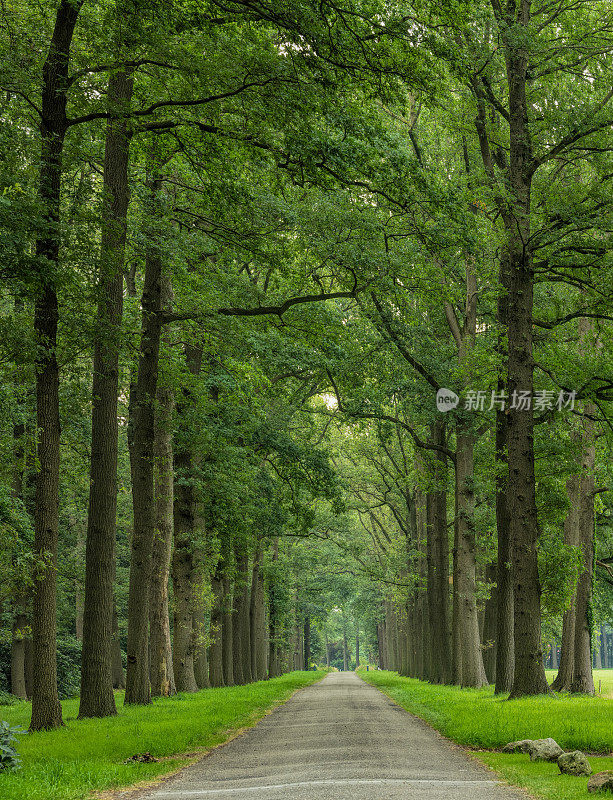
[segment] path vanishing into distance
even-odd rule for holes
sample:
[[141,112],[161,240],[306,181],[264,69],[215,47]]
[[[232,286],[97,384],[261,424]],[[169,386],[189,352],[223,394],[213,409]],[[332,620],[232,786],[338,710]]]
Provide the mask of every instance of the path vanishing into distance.
[[285,704],[260,721],[254,728],[204,757],[200,762],[185,769],[156,788],[138,794],[139,800],[330,800],[519,800],[526,797],[497,782],[493,773],[475,763],[459,748],[450,743],[420,720],[409,714],[376,689],[365,683],[353,672],[330,673],[321,682],[299,691]]

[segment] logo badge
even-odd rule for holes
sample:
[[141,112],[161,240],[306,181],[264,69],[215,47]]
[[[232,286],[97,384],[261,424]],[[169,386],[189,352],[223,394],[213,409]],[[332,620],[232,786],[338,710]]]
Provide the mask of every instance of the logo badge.
[[459,398],[457,394],[451,390],[446,388],[440,388],[437,392],[436,399],[437,411],[445,413],[457,407],[459,402]]

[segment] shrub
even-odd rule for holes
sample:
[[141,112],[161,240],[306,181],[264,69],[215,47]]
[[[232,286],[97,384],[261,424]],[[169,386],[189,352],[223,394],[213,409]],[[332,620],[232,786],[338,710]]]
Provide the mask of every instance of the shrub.
[[[80,681],[81,644],[74,636],[67,635],[58,637],[57,644],[57,676],[60,699],[65,699],[75,696],[79,693]],[[6,699],[6,695],[10,692],[10,677],[11,647],[10,640],[0,642],[0,705],[12,702]]]
[[57,640],[57,670],[58,688],[61,699],[65,699],[75,696],[79,693],[80,683],[81,643],[75,637],[67,636]]
[[5,705],[10,705],[8,706],[16,705],[23,701],[18,698],[9,692],[4,690],[5,689],[0,689],[0,706]]
[[0,771],[15,771],[20,768],[21,762],[15,746],[19,734],[26,733],[22,729],[9,726],[8,722],[2,721],[0,724]]

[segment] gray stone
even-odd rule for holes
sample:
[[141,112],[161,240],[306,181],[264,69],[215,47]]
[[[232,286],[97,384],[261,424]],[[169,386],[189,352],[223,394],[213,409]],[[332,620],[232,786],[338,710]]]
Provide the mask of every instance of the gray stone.
[[577,750],[576,751],[565,753],[559,756],[557,762],[561,773],[578,776],[587,776],[591,775],[592,771],[591,767],[585,755],[581,751]]
[[613,771],[604,771],[592,775],[588,782],[588,792],[604,792],[613,793]]
[[527,753],[528,751],[528,746],[531,745],[533,740],[527,739],[507,743],[502,749],[502,753],[514,753],[518,752]]
[[527,748],[531,761],[542,761],[556,762],[563,753],[563,749],[552,738],[532,740]]

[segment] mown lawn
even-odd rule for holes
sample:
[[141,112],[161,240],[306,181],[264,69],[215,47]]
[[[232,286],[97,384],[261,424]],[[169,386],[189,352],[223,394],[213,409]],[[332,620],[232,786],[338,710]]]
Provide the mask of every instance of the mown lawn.
[[[94,791],[126,786],[167,773],[187,762],[189,756],[222,743],[239,730],[252,725],[274,707],[284,702],[297,690],[322,678],[325,672],[293,672],[281,677],[240,687],[210,689],[194,694],[182,694],[173,698],[157,700],[150,706],[123,708],[121,694],[117,696],[118,716],[102,720],[76,720],[78,699],[63,702],[65,726],[59,730],[25,735],[20,738],[18,749],[23,761],[23,768],[14,774],[0,773],[0,799],[6,800],[80,800]],[[0,706],[0,720],[28,728],[31,704],[23,702],[13,706]],[[164,762],[149,764],[123,764],[129,756],[147,751]]]
[[528,789],[534,796],[548,800],[585,800],[587,779],[560,775],[557,765],[549,763],[532,763],[527,755],[492,752],[515,739],[552,737],[566,750],[580,749],[588,753],[603,755],[589,758],[594,771],[613,770],[613,757],[605,757],[613,752],[613,700],[604,697],[605,683],[613,679],[610,671],[599,671],[594,678],[603,680],[603,697],[585,697],[564,695],[530,698],[507,701],[505,696],[495,696],[492,688],[477,690],[446,686],[438,686],[385,671],[360,671],[360,677],[384,692],[405,709],[423,719],[453,741],[478,751],[475,756],[500,774],[508,782]]
[[[601,696],[606,697],[613,698],[613,669],[603,669],[599,670],[594,670],[593,672],[595,688],[597,694],[601,689]],[[547,679],[551,684],[556,676],[557,672],[556,670],[546,670]]]
[[[531,762],[528,755],[520,754],[505,754],[489,752],[478,752],[475,757],[500,774],[508,783],[526,788],[531,795],[546,800],[584,800],[598,795],[587,794],[587,778],[562,775],[556,764],[543,762]],[[597,757],[590,757],[589,760],[594,772],[613,770],[613,758]],[[603,797],[611,795],[600,795]]]

